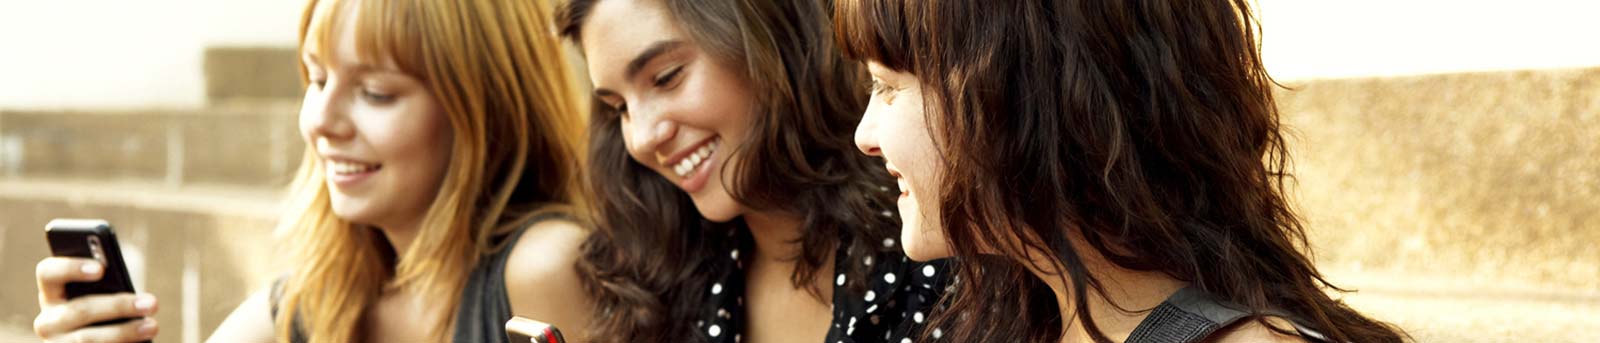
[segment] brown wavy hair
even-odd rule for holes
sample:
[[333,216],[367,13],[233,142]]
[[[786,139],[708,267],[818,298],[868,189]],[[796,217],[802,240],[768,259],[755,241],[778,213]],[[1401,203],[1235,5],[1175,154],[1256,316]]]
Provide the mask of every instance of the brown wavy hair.
[[[873,243],[897,235],[898,218],[880,213],[892,207],[893,195],[883,190],[892,182],[878,160],[855,152],[852,133],[866,106],[865,73],[859,64],[845,60],[834,45],[826,2],[749,0],[663,0],[670,15],[689,33],[693,41],[723,66],[732,66],[752,83],[757,105],[752,134],[739,144],[726,170],[737,170],[729,188],[737,201],[756,210],[782,210],[802,217],[801,252],[791,282],[820,296],[814,284],[818,271],[843,243],[851,256],[894,254],[899,250]],[[617,114],[596,98],[590,125],[591,183],[596,231],[584,245],[578,268],[598,304],[589,336],[625,342],[702,337],[692,325],[712,280],[734,269],[733,262],[723,252],[736,245],[729,232],[747,229],[741,220],[715,224],[701,217],[687,195],[659,175],[628,157]],[[598,0],[572,0],[557,10],[558,29],[562,36],[581,45],[582,26]],[[865,267],[857,263],[844,272],[852,289],[864,290]]]
[[[848,57],[878,62],[890,69],[915,75],[920,80],[929,130],[944,164],[945,185],[938,208],[954,255],[968,259],[957,270],[958,283],[937,320],[953,341],[1058,341],[1067,320],[1057,315],[1050,292],[1015,259],[979,258],[986,248],[1015,258],[1046,251],[1069,289],[1106,291],[1083,264],[1084,254],[1068,242],[1073,235],[1120,268],[1162,273],[1260,313],[1278,310],[1296,315],[1301,322],[1338,341],[1391,342],[1403,339],[1397,328],[1364,316],[1324,292],[1324,288],[1342,291],[1324,279],[1310,260],[1303,225],[1285,200],[1288,156],[1272,91],[1275,84],[1263,69],[1257,46],[1258,27],[1245,1],[978,1],[840,0],[835,7],[837,39]],[[1096,341],[1109,341],[1084,310],[1074,314]],[[1075,308],[1087,308],[1087,292],[1073,292]]]

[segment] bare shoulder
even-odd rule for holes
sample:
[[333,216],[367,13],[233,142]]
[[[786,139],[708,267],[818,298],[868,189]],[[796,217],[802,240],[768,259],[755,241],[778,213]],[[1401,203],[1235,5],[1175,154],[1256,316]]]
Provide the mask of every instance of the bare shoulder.
[[590,232],[576,223],[564,220],[546,220],[531,225],[514,243],[506,265],[505,276],[507,291],[513,314],[553,324],[564,331],[569,341],[582,341],[581,332],[586,329],[593,302],[591,298],[584,289],[576,268],[582,244]]
[[575,264],[579,256],[582,243],[588,237],[589,231],[576,223],[565,220],[545,220],[532,225],[507,249],[512,249],[507,261],[505,272],[507,286],[514,291],[520,289],[538,288],[543,285],[560,284],[563,282],[549,282],[569,279],[576,280]]
[[1265,320],[1278,331],[1254,319],[1243,320],[1236,324],[1224,329],[1213,342],[1224,343],[1267,342],[1292,343],[1303,343],[1308,341],[1297,335],[1280,333],[1279,331],[1295,332],[1294,327],[1285,319],[1274,317],[1269,317]]
[[270,342],[276,340],[274,322],[272,314],[270,295],[273,288],[269,285],[259,289],[247,297],[233,312],[228,315],[207,340],[209,342]]

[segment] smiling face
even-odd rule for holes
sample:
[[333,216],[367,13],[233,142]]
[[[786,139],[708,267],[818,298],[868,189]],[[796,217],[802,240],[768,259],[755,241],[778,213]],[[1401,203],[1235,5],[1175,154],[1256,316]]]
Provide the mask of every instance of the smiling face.
[[755,114],[755,104],[748,79],[703,50],[678,25],[659,1],[637,0],[606,0],[598,3],[581,29],[584,33],[581,43],[596,96],[612,109],[596,114],[619,116],[621,134],[631,158],[665,178],[690,195],[700,213],[709,220],[723,222],[745,213],[747,208],[734,199],[727,187],[736,171],[727,167],[737,146],[745,140]]
[[868,63],[868,69],[873,78],[872,97],[856,132],[856,142],[861,151],[869,155],[884,157],[889,173],[895,177],[901,192],[896,202],[903,219],[901,238],[906,255],[921,262],[951,256],[948,242],[941,228],[942,222],[939,213],[942,160],[930,135],[924,114],[923,99],[919,80],[912,74],[890,70],[877,63]]
[[[358,58],[354,28],[355,18],[341,18],[329,37],[330,41],[320,45],[313,34],[306,39],[302,57],[310,83],[307,87],[299,120],[302,137],[314,151],[328,188],[333,212],[345,221],[387,228],[417,225],[438,192],[450,156],[451,134],[445,114],[428,87],[417,78],[402,72],[392,63],[375,63]],[[317,18],[312,21],[312,32],[328,21]]]

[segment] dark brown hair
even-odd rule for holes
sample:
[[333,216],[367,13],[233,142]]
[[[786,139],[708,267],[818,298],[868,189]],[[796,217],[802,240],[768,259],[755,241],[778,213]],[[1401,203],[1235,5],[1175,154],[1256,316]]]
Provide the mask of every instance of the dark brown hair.
[[[865,105],[865,74],[858,64],[845,60],[835,47],[825,2],[749,0],[663,0],[670,15],[721,65],[732,66],[751,82],[758,105],[751,135],[739,145],[725,171],[734,169],[731,192],[740,203],[755,209],[788,211],[802,217],[801,253],[791,282],[820,295],[814,284],[819,269],[843,243],[852,256],[893,254],[899,251],[874,243],[897,234],[898,218],[879,214],[892,206],[892,196],[881,187],[893,183],[875,160],[855,152],[852,136]],[[699,336],[693,320],[706,299],[703,292],[714,278],[735,268],[723,252],[738,243],[726,238],[731,230],[744,230],[742,219],[723,224],[709,222],[698,214],[687,196],[664,178],[629,158],[619,128],[619,118],[596,99],[590,129],[591,177],[596,231],[584,245],[579,270],[598,303],[591,336],[622,342],[676,340]],[[557,11],[560,34],[581,44],[581,28],[597,0],[572,0]],[[853,289],[864,289],[864,265],[848,264],[854,267],[844,271]]]
[[[1001,264],[979,256],[984,246],[1014,258],[1045,251],[1071,290],[1105,289],[1083,264],[1085,254],[1068,241],[1074,236],[1119,268],[1163,273],[1258,312],[1284,310],[1336,341],[1385,342],[1402,340],[1397,328],[1366,317],[1323,292],[1324,287],[1338,290],[1324,279],[1302,249],[1309,249],[1301,223],[1284,199],[1287,155],[1272,92],[1273,82],[1264,71],[1256,46],[1256,25],[1245,0],[1217,1],[976,1],[840,0],[835,7],[837,38],[848,57],[878,62],[893,70],[912,73],[920,80],[929,130],[944,161],[945,186],[938,209],[954,255],[965,259],[958,269],[956,289],[938,319],[954,341],[1058,341],[1066,321],[1039,303],[1055,304],[1047,289],[1013,258]],[[1108,341],[1085,310],[1074,314],[1097,341]],[[1088,291],[1073,293],[1074,308],[1086,309]],[[1030,313],[1025,320],[1014,320],[1017,313]]]

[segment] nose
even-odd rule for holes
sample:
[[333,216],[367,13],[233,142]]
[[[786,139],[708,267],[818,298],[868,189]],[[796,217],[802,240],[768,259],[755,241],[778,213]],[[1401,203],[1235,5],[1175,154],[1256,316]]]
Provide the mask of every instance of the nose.
[[300,127],[305,139],[310,143],[314,143],[320,139],[336,141],[348,139],[354,135],[355,129],[348,116],[348,101],[342,101],[339,93],[333,83],[329,82],[320,87],[316,85],[309,85],[303,102],[300,117]]
[[670,142],[676,135],[678,128],[678,124],[663,112],[653,107],[641,106],[629,114],[628,122],[624,124],[630,129],[625,134],[629,149],[637,156],[653,156],[659,159],[671,154],[671,151],[662,151],[670,148],[665,143]]
[[880,112],[878,105],[875,101],[868,106],[864,113],[855,131],[854,139],[858,150],[867,155],[881,157],[881,150],[878,143],[878,139],[876,131],[877,126],[876,122],[880,116],[874,113]]

